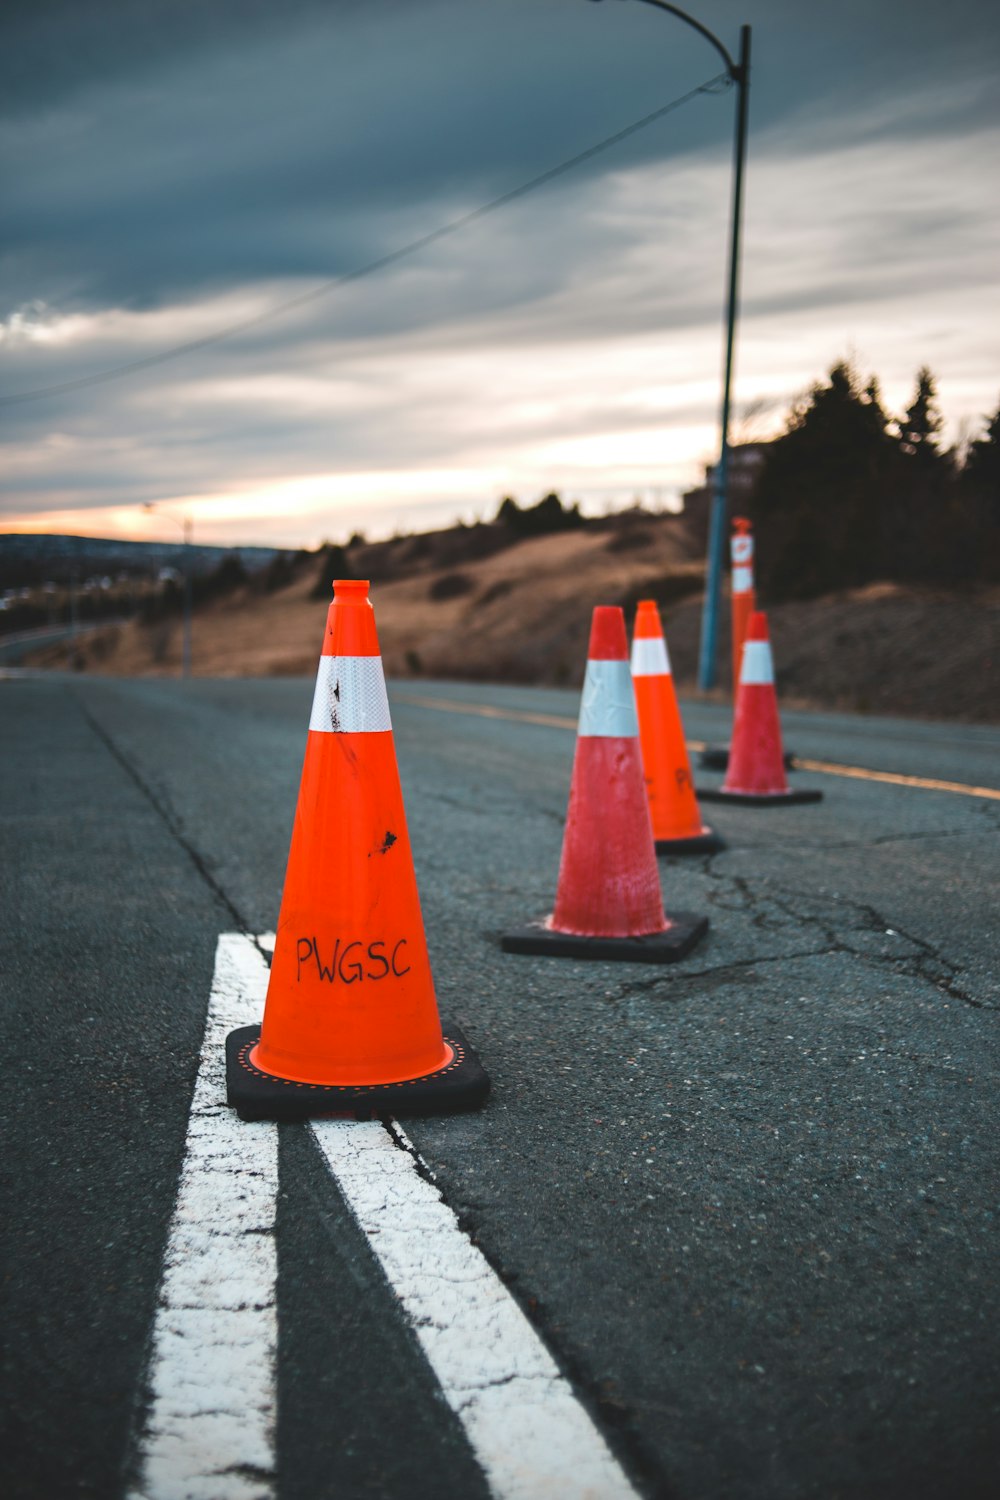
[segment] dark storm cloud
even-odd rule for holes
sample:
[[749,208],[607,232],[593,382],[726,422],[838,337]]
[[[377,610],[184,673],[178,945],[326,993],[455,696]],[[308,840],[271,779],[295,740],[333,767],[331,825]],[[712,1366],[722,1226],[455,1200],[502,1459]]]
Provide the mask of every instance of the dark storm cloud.
[[[448,216],[506,189],[714,73],[720,60],[690,29],[643,6],[580,0],[439,0],[422,3],[299,0],[280,6],[242,0],[151,0],[77,4],[42,2],[16,8],[5,48],[7,138],[2,315],[31,297],[72,306],[155,306],[194,293],[263,278],[323,278],[354,268]],[[985,107],[971,83],[969,0],[949,8],[949,23],[931,60],[925,50],[933,5],[841,5],[833,16],[787,0],[710,5],[698,13],[736,49],[739,20],[757,21],[752,124],[762,140],[787,120],[808,131],[830,116],[849,129],[852,110],[905,79],[911,91],[931,76],[942,79],[941,114],[957,128]],[[726,148],[732,115],[728,102],[703,98],[586,170],[591,179],[618,166],[705,148]]]
[[[0,387],[8,393],[82,378],[228,327],[396,249],[501,194],[712,76],[721,65],[714,50],[682,24],[639,3],[538,0],[39,0],[7,6],[0,21],[0,164],[5,228],[0,245]],[[233,491],[301,475],[484,465],[492,473],[520,453],[616,431],[626,440],[666,419],[649,408],[648,389],[707,380],[675,352],[717,347],[724,272],[733,95],[693,102],[579,169],[404,262],[153,371],[4,411],[11,446],[0,514]],[[832,330],[809,361],[834,358],[877,317],[898,325],[901,296],[917,330],[955,327],[953,304],[931,317],[920,311],[958,281],[974,292],[991,277],[989,200],[974,185],[988,175],[998,10],[969,0],[845,1],[827,10],[793,0],[691,0],[693,10],[735,50],[741,21],[755,28],[743,306],[746,336],[790,348],[802,326]],[[617,388],[631,376],[599,369],[600,349],[627,338],[640,361],[653,328],[673,369],[643,372],[635,399]],[[781,355],[764,373],[789,396],[822,369]],[[715,393],[673,404],[670,422],[703,427]],[[591,396],[574,389],[576,354],[597,376]]]
[[[252,7],[252,25],[243,25],[235,7],[207,7],[215,21],[206,39],[188,9],[148,7],[166,34],[161,56],[133,27],[130,43],[116,34],[107,8],[96,10],[94,29],[116,37],[110,57],[91,75],[98,48],[84,49],[77,74],[64,62],[58,87],[43,76],[40,98],[31,110],[22,96],[20,113],[9,134],[7,298],[71,296],[78,304],[152,305],[192,290],[263,276],[333,276],[385,250],[408,227],[407,209],[465,207],[589,142],[598,122],[625,123],[634,107],[600,109],[600,60],[582,42],[589,28],[579,24],[570,49],[551,24],[564,4],[541,16],[516,3],[509,6],[295,6],[276,33],[273,18]],[[648,100],[662,103],[662,83]]]
[[[0,59],[1,114],[29,113],[72,99],[80,90],[104,86],[125,75],[135,78],[145,72],[156,72],[198,54],[218,53],[232,47],[235,39],[250,38],[264,44],[310,14],[343,16],[362,7],[366,0],[284,0],[277,6],[270,0],[5,0],[3,28],[6,44]],[[380,0],[383,13],[394,8],[392,0]]]

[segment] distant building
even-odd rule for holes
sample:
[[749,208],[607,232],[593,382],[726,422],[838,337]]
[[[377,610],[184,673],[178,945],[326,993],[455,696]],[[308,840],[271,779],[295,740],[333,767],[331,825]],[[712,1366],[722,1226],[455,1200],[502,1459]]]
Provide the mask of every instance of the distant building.
[[[752,493],[764,462],[769,444],[765,442],[752,442],[733,446],[729,451],[727,485],[731,513],[737,513],[734,508],[738,501],[748,498]],[[705,483],[710,491],[715,487],[718,463],[706,466]]]
[[[752,495],[766,456],[768,442],[753,442],[735,445],[729,449],[727,482],[729,516],[737,515]],[[708,528],[711,500],[714,493],[718,464],[705,465],[705,476],[702,484],[682,495],[684,513],[692,530],[707,545]]]

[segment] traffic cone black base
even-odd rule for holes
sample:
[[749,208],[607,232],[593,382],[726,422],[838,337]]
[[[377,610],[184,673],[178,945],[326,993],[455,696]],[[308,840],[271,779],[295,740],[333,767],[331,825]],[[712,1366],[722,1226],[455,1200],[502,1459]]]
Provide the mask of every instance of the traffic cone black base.
[[699,753],[698,758],[700,766],[705,769],[724,771],[728,769],[729,755],[729,745],[716,745],[708,744]]
[[[730,747],[726,745],[714,745],[708,744],[699,753],[699,764],[703,769],[723,771],[728,770]],[[796,769],[796,764],[794,752],[789,751],[784,753],[783,760],[786,771],[792,771]]]
[[707,825],[700,835],[671,839],[656,839],[655,850],[657,855],[676,855],[718,852],[726,848],[725,840]]
[[685,957],[708,931],[708,918],[692,913],[670,912],[668,929],[639,936],[586,936],[554,930],[543,920],[505,934],[501,938],[501,949],[510,953],[596,960],[628,961],[655,964],[675,962]]
[[244,1120],[296,1120],[328,1114],[351,1115],[363,1120],[387,1114],[400,1117],[443,1114],[477,1107],[484,1102],[490,1088],[488,1077],[462,1033],[455,1027],[443,1027],[443,1037],[455,1055],[445,1067],[421,1077],[388,1084],[356,1085],[325,1085],[296,1082],[263,1072],[250,1061],[250,1053],[260,1040],[260,1025],[238,1028],[226,1038],[227,1101]]
[[752,806],[760,806],[787,805],[797,803],[812,803],[822,800],[823,792],[813,789],[803,789],[758,793],[728,791],[722,788],[715,789],[699,789],[697,794],[700,800],[734,803]]

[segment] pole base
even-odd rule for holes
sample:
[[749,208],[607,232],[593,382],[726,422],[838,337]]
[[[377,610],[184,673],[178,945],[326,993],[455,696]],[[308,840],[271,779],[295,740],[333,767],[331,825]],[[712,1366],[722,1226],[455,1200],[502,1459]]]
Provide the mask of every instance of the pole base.
[[658,856],[676,854],[712,853],[722,851],[726,846],[724,839],[706,824],[699,835],[672,839],[656,839],[655,844],[655,851]]
[[316,1085],[287,1080],[264,1072],[251,1063],[248,1056],[261,1037],[259,1024],[231,1031],[226,1041],[227,1100],[243,1120],[294,1120],[332,1114],[368,1119],[388,1114],[399,1117],[450,1113],[480,1107],[490,1089],[489,1078],[458,1028],[445,1028],[444,1039],[452,1049],[455,1057],[444,1068],[418,1078],[395,1083],[367,1085]]
[[634,937],[587,936],[557,931],[547,926],[544,919],[502,935],[501,942],[502,951],[511,953],[592,960],[626,961],[656,964],[675,962],[685,957],[708,931],[709,919],[695,913],[679,912],[668,915],[669,926],[665,931]]
[[[725,772],[728,768],[730,749],[729,745],[713,744],[707,744],[698,754],[699,765],[705,769],[721,771]],[[796,761],[794,752],[786,751],[783,757],[785,771],[792,771],[796,769]]]
[[699,788],[695,793],[699,800],[734,803],[751,806],[775,806],[802,803],[813,803],[822,800],[823,794],[821,790],[807,789],[791,789],[786,791],[759,793],[728,791],[722,788],[704,790]]

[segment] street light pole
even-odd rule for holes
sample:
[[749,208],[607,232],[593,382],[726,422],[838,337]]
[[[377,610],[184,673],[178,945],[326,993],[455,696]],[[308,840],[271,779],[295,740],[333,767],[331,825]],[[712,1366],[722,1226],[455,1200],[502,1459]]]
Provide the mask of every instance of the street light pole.
[[647,4],[676,16],[701,34],[722,55],[729,77],[737,88],[737,109],[736,113],[724,372],[720,425],[720,454],[716,471],[710,512],[705,597],[702,615],[698,678],[700,688],[709,689],[715,684],[719,612],[728,496],[729,433],[735,337],[738,308],[740,238],[749,95],[751,27],[741,26],[740,55],[737,63],[722,43],[707,27],[668,0],[641,0]]
[[192,540],[193,522],[190,516],[179,517],[160,508],[156,502],[144,502],[143,509],[147,512],[163,515],[182,527],[184,544],[184,579],[182,645],[182,678],[189,678],[191,674],[192,650],[192,624],[193,602],[192,570],[190,549]]

